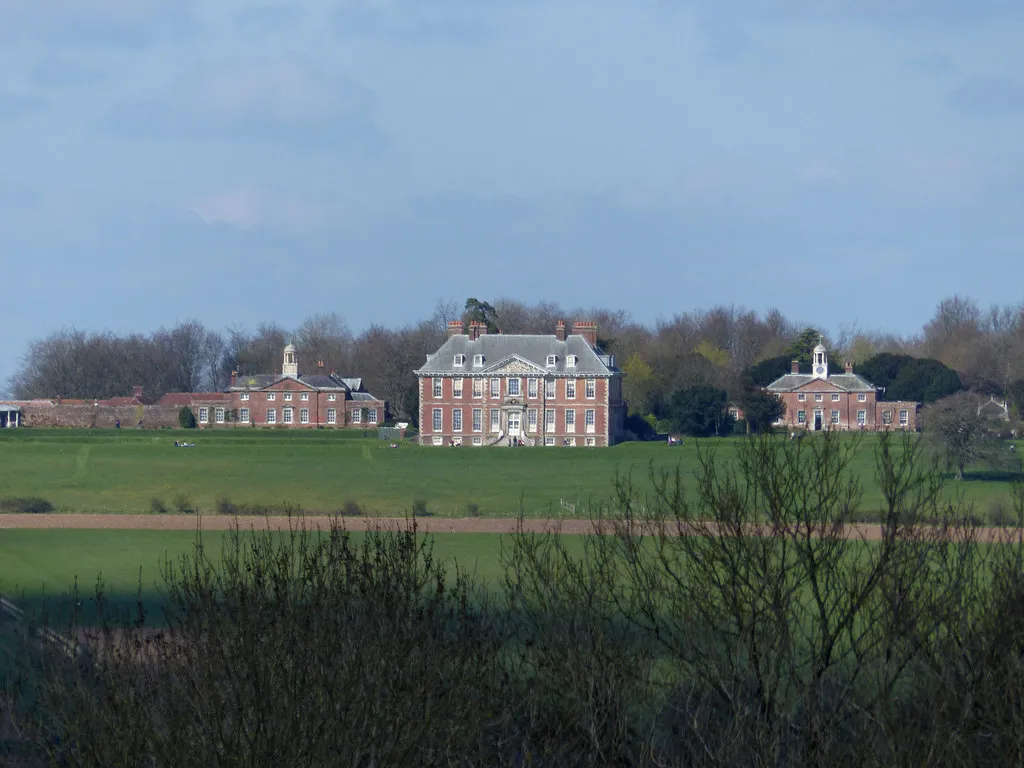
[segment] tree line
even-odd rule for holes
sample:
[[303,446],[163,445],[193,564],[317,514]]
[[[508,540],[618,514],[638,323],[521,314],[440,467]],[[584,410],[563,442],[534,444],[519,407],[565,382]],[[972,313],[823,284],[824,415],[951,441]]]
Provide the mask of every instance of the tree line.
[[707,414],[721,413],[723,402],[739,402],[755,421],[772,418],[757,397],[761,387],[790,370],[790,360],[799,359],[807,372],[812,348],[822,339],[828,348],[833,373],[849,360],[866,379],[886,389],[886,397],[930,403],[961,390],[1007,397],[1018,414],[1024,406],[1024,304],[983,308],[971,299],[956,296],[943,300],[919,332],[907,336],[849,326],[832,336],[821,328],[787,319],[778,309],[760,313],[731,305],[681,313],[648,326],[638,322],[627,311],[604,308],[567,308],[552,302],[530,304],[510,299],[439,302],[427,319],[396,328],[376,324],[356,334],[339,314],[316,314],[292,330],[270,321],[251,329],[214,330],[195,320],[147,334],[120,335],[64,329],[31,343],[9,386],[17,398],[100,398],[123,395],[139,384],[151,395],[225,388],[233,369],[243,374],[280,370],[282,347],[290,340],[298,345],[303,372],[312,372],[321,361],[325,369],[363,378],[369,390],[388,401],[394,416],[415,420],[418,411],[414,371],[444,340],[448,320],[483,321],[493,333],[551,333],[557,320],[586,319],[598,323],[599,344],[615,357],[625,374],[624,395],[629,405],[629,428],[638,434],[648,430],[716,431],[728,427],[724,420]]

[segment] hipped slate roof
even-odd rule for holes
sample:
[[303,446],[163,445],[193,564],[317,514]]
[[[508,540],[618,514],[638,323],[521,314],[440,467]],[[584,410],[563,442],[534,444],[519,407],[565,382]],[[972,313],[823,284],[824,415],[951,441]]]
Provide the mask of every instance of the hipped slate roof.
[[844,391],[851,392],[875,392],[878,388],[857,374],[848,373],[830,375],[825,379],[818,379],[809,374],[786,374],[769,384],[766,389],[770,392],[788,392],[797,390],[809,383],[816,381],[826,381]]
[[[297,377],[290,377],[279,374],[256,374],[252,375],[239,375],[236,379],[235,385],[228,388],[228,391],[252,391],[265,389],[279,382],[289,378],[293,378],[301,383],[318,390],[355,392],[362,389],[362,378],[340,377],[334,374],[304,374]],[[372,397],[368,399],[377,399]]]
[[[466,333],[449,337],[436,353],[428,356],[426,363],[414,373],[418,375],[438,375],[460,373],[483,373],[500,361],[515,356],[531,363],[548,373],[607,376],[617,373],[613,357],[605,354],[591,346],[582,335],[569,335],[565,341],[559,341],[555,335],[499,334],[484,334],[472,341]],[[568,355],[576,355],[578,360],[574,368],[566,368],[565,362]],[[454,366],[454,358],[458,353],[466,356],[465,366]],[[473,356],[484,354],[484,366],[473,367]],[[546,358],[550,355],[557,355],[557,365],[550,367],[546,366]]]

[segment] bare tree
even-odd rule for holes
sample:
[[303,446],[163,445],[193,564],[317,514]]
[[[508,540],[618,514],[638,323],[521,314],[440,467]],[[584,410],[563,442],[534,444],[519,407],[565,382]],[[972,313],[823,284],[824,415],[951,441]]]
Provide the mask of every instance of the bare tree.
[[230,329],[224,363],[241,374],[251,374],[280,372],[281,368],[283,350],[290,338],[289,333],[281,327],[272,323],[260,323],[255,333],[251,335],[239,329]]
[[158,348],[166,365],[165,374],[164,391],[179,392],[192,392],[201,391],[213,384],[210,373],[215,369],[223,346],[223,341],[218,333],[207,330],[198,320],[189,320],[169,330],[161,330],[154,334],[153,341]]
[[295,341],[304,371],[309,372],[322,361],[326,368],[342,372],[350,371],[353,335],[342,317],[336,313],[312,315],[303,322],[295,332]]
[[954,469],[956,480],[963,480],[966,468],[973,464],[983,464],[994,467],[1005,467],[1011,465],[1013,457],[1009,451],[1009,445],[999,438],[997,427],[980,409],[983,400],[973,393],[961,392],[939,400],[923,409],[921,419],[924,432],[938,454],[944,457],[948,467]]

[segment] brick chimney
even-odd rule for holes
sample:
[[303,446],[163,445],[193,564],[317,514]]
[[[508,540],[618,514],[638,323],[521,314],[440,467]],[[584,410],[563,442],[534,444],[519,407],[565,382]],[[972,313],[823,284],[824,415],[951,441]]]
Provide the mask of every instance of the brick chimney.
[[557,340],[562,341],[566,341],[566,328],[565,324],[563,320],[557,320],[555,328],[555,335]]
[[325,367],[325,361],[321,360],[317,362],[317,368],[322,371]]
[[853,372],[853,363],[850,361],[846,361],[845,364],[845,373],[848,374],[852,374]]
[[583,337],[591,347],[597,347],[597,327],[596,323],[585,321],[574,321],[572,328],[572,333]]
[[475,321],[471,321],[468,326],[468,333],[470,340],[477,340],[482,335],[486,335],[487,331],[487,327],[485,323]]
[[235,387],[237,382],[238,373],[237,370],[232,370],[230,376],[230,387]]
[[461,320],[452,320],[448,322],[447,333],[449,338],[454,336],[463,334],[463,324]]
[[791,365],[791,374],[800,374],[799,367],[799,360],[792,360]]

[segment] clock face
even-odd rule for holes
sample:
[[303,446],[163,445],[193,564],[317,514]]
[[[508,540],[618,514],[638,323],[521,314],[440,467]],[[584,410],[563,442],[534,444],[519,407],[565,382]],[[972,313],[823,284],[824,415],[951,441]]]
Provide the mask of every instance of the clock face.
[[816,373],[821,374],[823,374],[825,369],[824,370],[824,366],[823,366],[818,365],[816,369]]

